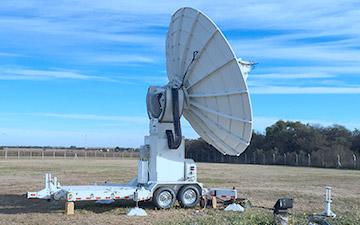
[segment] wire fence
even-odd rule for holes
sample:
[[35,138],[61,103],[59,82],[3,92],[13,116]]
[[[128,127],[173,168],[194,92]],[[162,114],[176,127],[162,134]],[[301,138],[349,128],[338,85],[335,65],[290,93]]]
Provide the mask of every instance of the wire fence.
[[0,150],[0,159],[10,160],[13,159],[123,159],[128,158],[126,159],[138,158],[138,152],[134,151],[123,151],[115,152],[113,151],[105,152],[98,150],[80,150],[58,149],[53,150],[51,149],[8,149],[4,148],[6,149]]
[[348,152],[340,154],[332,153],[325,153],[315,152],[310,154],[304,153],[282,153],[284,154],[274,153],[254,152],[250,154],[248,153],[244,153],[239,156],[232,156],[219,154],[215,152],[209,152],[209,154],[203,154],[200,152],[196,152],[188,151],[186,156],[193,159],[197,162],[229,163],[240,164],[249,164],[272,165],[298,166],[307,167],[337,168],[352,169],[360,169],[360,157],[354,153],[348,153]]
[[[196,151],[186,151],[186,157],[194,159],[197,162],[222,163],[247,164],[272,165],[298,166],[307,167],[339,168],[354,169],[360,169],[360,156],[353,153],[344,153],[340,154],[332,153],[329,154],[316,152],[311,154],[301,153],[282,153],[284,154],[272,153],[254,152],[250,154],[248,153],[244,153],[239,156],[235,156],[223,155],[217,152],[209,152],[206,154]],[[110,151],[106,152],[99,150],[82,150],[60,149],[11,149],[5,148],[0,151],[0,159],[10,160],[13,159],[135,159],[139,158],[139,151]]]

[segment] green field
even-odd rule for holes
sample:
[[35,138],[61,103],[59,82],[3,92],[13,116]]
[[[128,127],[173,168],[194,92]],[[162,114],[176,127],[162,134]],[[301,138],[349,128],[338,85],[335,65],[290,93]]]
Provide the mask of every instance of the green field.
[[[183,210],[177,206],[170,210],[156,210],[149,204],[143,204],[149,216],[142,218],[133,218],[125,215],[131,204],[119,202],[109,206],[96,205],[92,202],[77,203],[75,216],[67,216],[63,214],[64,202],[50,202],[27,199],[22,195],[28,191],[36,191],[43,188],[43,176],[45,172],[50,172],[57,176],[63,185],[89,184],[96,182],[100,183],[107,181],[122,183],[126,182],[136,175],[136,160],[87,160],[81,159],[53,160],[49,159],[39,160],[0,160],[0,224],[271,224],[272,212],[264,209],[249,209],[244,214],[226,212],[221,210],[207,209],[203,210],[200,208]],[[329,185],[333,187],[333,207],[339,218],[332,220],[332,224],[360,224],[360,171],[272,166],[228,164],[215,164],[199,163],[198,179],[207,187],[236,187],[241,197],[247,198],[256,206],[272,207],[276,200],[281,197],[293,197],[295,201],[292,212],[292,224],[305,224],[306,214],[321,212],[323,207],[324,186]]]

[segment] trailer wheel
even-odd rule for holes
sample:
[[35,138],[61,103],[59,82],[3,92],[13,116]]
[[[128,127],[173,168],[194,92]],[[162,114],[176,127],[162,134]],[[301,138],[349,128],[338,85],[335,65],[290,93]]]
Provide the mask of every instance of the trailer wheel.
[[167,209],[171,208],[174,204],[176,199],[175,198],[175,193],[171,188],[167,187],[161,187],[156,190],[153,195],[153,202],[156,207],[160,209]]
[[181,207],[186,208],[192,208],[196,206],[199,203],[200,199],[200,193],[197,187],[193,185],[188,185],[181,188],[178,194],[178,200]]

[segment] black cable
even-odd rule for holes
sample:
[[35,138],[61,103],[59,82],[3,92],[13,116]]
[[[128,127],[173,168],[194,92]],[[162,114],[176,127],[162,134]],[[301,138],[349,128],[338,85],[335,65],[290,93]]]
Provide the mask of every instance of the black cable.
[[193,53],[193,57],[191,61],[187,67],[187,68],[183,76],[182,82],[180,87],[182,87],[184,85],[184,81],[188,71],[191,65],[195,60],[196,59],[196,55],[200,52],[197,51],[194,51]]
[[165,131],[167,138],[168,143],[168,147],[171,149],[177,149],[180,145],[182,141],[182,136],[180,120],[179,100],[179,96],[178,89],[176,88],[171,88],[172,107],[173,121],[175,137],[172,131],[173,130],[167,130]]

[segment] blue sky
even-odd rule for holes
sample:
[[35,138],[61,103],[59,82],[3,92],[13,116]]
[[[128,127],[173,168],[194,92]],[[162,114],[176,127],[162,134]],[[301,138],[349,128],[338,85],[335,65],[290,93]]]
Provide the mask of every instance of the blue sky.
[[[257,66],[249,76],[248,82],[252,100],[255,129],[259,131],[279,119],[294,120],[324,125],[342,124],[351,129],[360,128],[360,40],[360,3],[356,1],[210,1],[134,1],[99,1],[85,0],[63,1],[1,0],[0,8],[0,145],[111,146],[140,146],[143,142],[143,136],[148,133],[148,123],[145,104],[145,97],[148,85],[161,85],[167,82],[165,66],[164,48],[167,29],[171,16],[179,7],[190,6],[200,9],[216,22],[228,39],[238,57],[257,62]],[[184,134],[188,137],[198,137],[184,120]]]

